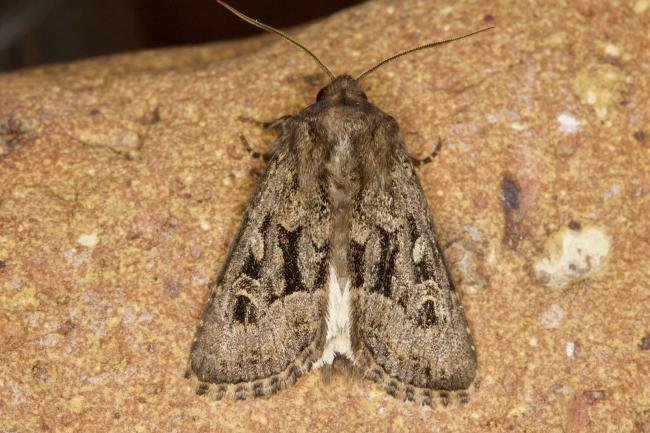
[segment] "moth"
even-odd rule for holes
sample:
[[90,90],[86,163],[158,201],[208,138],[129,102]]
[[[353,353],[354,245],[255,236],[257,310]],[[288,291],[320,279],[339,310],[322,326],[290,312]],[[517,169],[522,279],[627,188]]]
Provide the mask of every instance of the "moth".
[[192,379],[197,394],[219,399],[228,396],[237,399],[271,394],[294,383],[304,373],[314,368],[329,368],[336,357],[345,359],[359,375],[381,384],[390,395],[422,404],[447,403],[451,397],[466,401],[465,390],[474,382],[478,361],[459,297],[451,279],[428,210],[428,204],[413,167],[418,163],[406,152],[396,120],[369,102],[358,81],[390,60],[414,51],[457,40],[488,29],[414,48],[392,56],[355,78],[348,75],[335,76],[314,54],[285,34],[218,2],[243,20],[281,36],[311,54],[332,81],[319,91],[315,102],[298,113],[272,122],[271,127],[279,131],[265,172],[250,201],[221,272],[213,284],[192,345],[187,377]]

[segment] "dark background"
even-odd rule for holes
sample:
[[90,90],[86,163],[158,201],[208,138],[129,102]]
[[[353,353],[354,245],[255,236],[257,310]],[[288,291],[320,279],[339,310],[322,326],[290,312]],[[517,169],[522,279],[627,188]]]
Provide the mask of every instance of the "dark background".
[[[245,23],[212,0],[0,0],[0,72],[47,63],[73,60],[104,54],[158,47],[183,45],[250,36],[261,31]],[[229,0],[229,4],[250,16],[275,27],[289,27],[320,18],[357,3],[362,0],[333,0],[321,1],[299,0]]]

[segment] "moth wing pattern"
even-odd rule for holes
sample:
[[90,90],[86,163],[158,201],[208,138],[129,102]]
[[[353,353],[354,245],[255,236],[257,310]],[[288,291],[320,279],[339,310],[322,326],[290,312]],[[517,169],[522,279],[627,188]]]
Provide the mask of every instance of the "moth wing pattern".
[[389,141],[376,147],[392,149],[392,161],[385,165],[384,174],[367,183],[357,196],[353,208],[350,239],[349,260],[352,280],[353,346],[355,353],[355,364],[365,377],[381,384],[393,396],[430,405],[436,397],[440,397],[442,403],[447,404],[450,396],[457,395],[460,402],[466,401],[467,395],[464,390],[471,385],[476,374],[476,355],[459,297],[449,276],[428,209],[427,201],[412,164],[411,159],[404,149],[396,126],[374,138]]
[[197,394],[206,394],[216,399],[228,396],[238,399],[270,394],[294,382],[320,355],[323,345],[323,323],[326,307],[327,258],[329,253],[330,210],[327,198],[318,184],[301,182],[297,158],[292,149],[295,140],[308,139],[281,127],[282,131],[275,144],[272,158],[249,204],[220,275],[211,286],[208,300],[193,341],[187,375],[193,381]]

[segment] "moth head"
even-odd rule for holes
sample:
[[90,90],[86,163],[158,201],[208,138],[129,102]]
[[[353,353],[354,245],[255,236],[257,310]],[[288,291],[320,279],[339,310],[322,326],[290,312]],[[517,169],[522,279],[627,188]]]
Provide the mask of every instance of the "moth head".
[[[329,77],[331,81],[330,85],[320,91],[322,92],[339,80],[347,79],[346,80],[354,81],[358,89],[358,82],[363,78],[380,67],[398,58],[410,53],[459,40],[493,28],[495,27],[488,27],[463,35],[429,43],[405,50],[383,60],[359,75],[354,79],[348,75],[335,76],[331,70],[312,52],[302,44],[283,32],[258,21],[238,11],[221,0],[215,0],[221,5],[240,18],[252,25],[280,36],[303,50],[311,56]],[[363,92],[359,90],[362,95]]]
[[319,91],[317,97],[317,102],[328,102],[333,103],[339,100],[349,100],[355,102],[367,101],[367,97],[361,88],[357,80],[348,75],[340,75],[333,80]]

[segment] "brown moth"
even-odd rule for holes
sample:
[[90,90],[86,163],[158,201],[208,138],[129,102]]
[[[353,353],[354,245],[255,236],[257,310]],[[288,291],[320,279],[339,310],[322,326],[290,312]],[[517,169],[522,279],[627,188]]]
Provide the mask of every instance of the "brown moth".
[[346,358],[358,373],[382,385],[391,396],[430,405],[438,398],[446,405],[451,395],[465,402],[467,389],[474,380],[478,363],[459,297],[452,283],[434,229],[423,191],[414,170],[414,161],[405,150],[396,120],[369,102],[358,81],[378,67],[409,52],[456,40],[479,32],[414,48],[393,56],[355,78],[348,75],[335,76],[312,53],[284,33],[249,18],[220,1],[222,5],[247,22],[280,35],[310,53],[332,80],[317,95],[316,102],[295,115],[283,117],[270,125],[280,133],[273,146],[268,167],[249,204],[220,275],[213,284],[192,347],[187,377],[192,379],[197,392],[218,399],[229,396],[239,399],[270,394],[295,382],[299,376],[310,369],[330,366],[335,358]]

